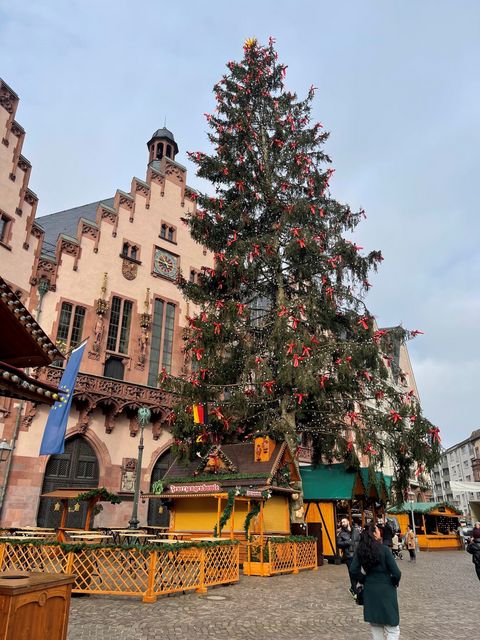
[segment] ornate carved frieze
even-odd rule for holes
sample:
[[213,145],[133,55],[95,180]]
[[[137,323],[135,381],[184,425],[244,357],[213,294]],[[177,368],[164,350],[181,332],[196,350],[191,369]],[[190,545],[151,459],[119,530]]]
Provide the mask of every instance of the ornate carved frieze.
[[[138,425],[136,418],[136,411],[141,407],[148,407],[152,412],[152,430],[157,439],[161,431],[160,422],[155,426],[159,416],[164,416],[172,406],[172,399],[171,395],[162,390],[135,384],[123,381],[110,379],[83,373],[79,373],[75,386],[74,395],[74,400],[78,401],[81,407],[81,415],[79,421],[80,428],[88,428],[93,410],[98,407],[112,407],[112,398],[115,398],[115,408],[109,409],[112,413],[107,412],[106,427],[112,431],[114,427],[116,417],[121,414],[127,414],[130,420],[130,433],[133,437],[137,433]],[[52,367],[43,369],[38,379],[58,385],[63,373],[62,369]]]
[[38,197],[34,192],[27,188],[24,199],[26,203],[32,206],[34,206],[38,201]]
[[96,240],[98,237],[99,232],[98,227],[89,224],[85,222],[82,222],[81,230],[81,234]]
[[119,197],[118,202],[120,207],[121,206],[122,206],[126,208],[130,211],[134,210],[133,209],[134,200],[132,196],[123,192],[118,191]]
[[25,172],[32,167],[31,163],[23,156],[20,156],[20,157],[17,163],[18,168]]
[[166,176],[172,177],[176,179],[180,184],[184,183],[184,171],[179,167],[168,162],[166,163],[165,172]]
[[112,208],[100,205],[100,216],[102,221],[105,220],[110,223],[115,224],[117,219],[117,212],[113,209]]
[[14,121],[12,125],[10,130],[12,134],[13,135],[18,138],[26,133],[25,132],[25,131],[21,125]]
[[32,235],[37,238],[41,238],[44,232],[43,229],[42,229],[35,225],[32,225],[31,232]]
[[77,256],[79,249],[79,245],[76,243],[72,241],[63,238],[61,239],[60,248],[60,252],[68,254],[68,255]]
[[132,182],[132,192],[138,193],[146,197],[149,195],[150,191],[150,186],[146,183],[136,178],[134,178]]
[[0,85],[0,104],[9,114],[13,114],[16,109],[18,102],[18,98],[16,95],[5,83],[1,82]]
[[122,471],[121,480],[120,491],[125,492],[133,493],[135,485],[136,468],[137,462],[135,458],[123,458],[122,465]]
[[151,168],[149,174],[151,182],[164,186],[165,178],[162,174],[152,169]]

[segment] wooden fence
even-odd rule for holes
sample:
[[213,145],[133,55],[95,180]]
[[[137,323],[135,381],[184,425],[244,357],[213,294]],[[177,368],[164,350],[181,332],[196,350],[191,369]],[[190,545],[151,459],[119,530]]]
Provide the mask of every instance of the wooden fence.
[[250,542],[247,551],[247,558],[243,565],[243,570],[244,574],[249,575],[270,576],[282,573],[297,573],[303,569],[317,569],[317,547],[316,540],[290,541],[276,541],[272,539],[262,546],[260,540]]
[[0,571],[12,570],[37,571],[72,574],[76,576],[72,593],[137,596],[142,596],[144,602],[155,602],[159,595],[194,590],[198,593],[206,593],[208,587],[237,582],[239,578],[239,545],[229,543],[211,544],[203,546],[185,546],[169,550],[141,548],[97,547],[67,550],[60,545],[49,545],[17,544],[7,542],[0,544]]

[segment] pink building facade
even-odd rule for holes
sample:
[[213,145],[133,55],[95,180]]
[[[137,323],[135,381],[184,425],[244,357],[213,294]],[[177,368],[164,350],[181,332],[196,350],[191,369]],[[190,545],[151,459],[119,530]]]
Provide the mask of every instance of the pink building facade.
[[[41,498],[42,492],[57,488],[102,486],[125,497],[120,505],[104,505],[104,510],[96,516],[95,525],[126,526],[131,510],[138,440],[137,409],[145,405],[151,411],[151,422],[145,432],[145,446],[140,488],[145,492],[165,472],[171,443],[167,420],[171,398],[159,388],[158,377],[163,369],[176,375],[190,369],[181,349],[190,304],[184,300],[175,282],[180,273],[187,279],[195,279],[202,266],[212,266],[211,256],[191,238],[182,218],[195,209],[195,192],[186,185],[186,169],[176,161],[178,146],[171,131],[159,128],[147,143],[147,166],[145,179],[133,178],[128,191],[118,191],[104,200],[36,218],[37,197],[28,187],[31,165],[21,154],[25,131],[14,119],[19,97],[4,82],[0,84],[0,272],[64,353],[88,338],[69,419],[65,455],[48,457],[37,455],[49,408],[0,398],[0,435],[15,445],[9,469],[0,467],[1,526],[56,524],[59,505]],[[140,523],[166,521],[161,507],[142,503],[139,508]],[[63,370],[54,367],[36,372],[41,379],[59,382]],[[82,505],[72,505],[69,526],[82,526]]]

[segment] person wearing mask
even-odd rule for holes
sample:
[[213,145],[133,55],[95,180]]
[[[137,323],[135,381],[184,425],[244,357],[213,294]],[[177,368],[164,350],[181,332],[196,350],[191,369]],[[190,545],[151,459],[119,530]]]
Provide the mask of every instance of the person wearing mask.
[[354,554],[356,545],[358,542],[360,535],[360,531],[356,526],[352,531],[348,518],[343,518],[340,523],[340,528],[337,535],[337,546],[342,552],[343,561],[347,566],[350,582],[350,592],[353,597],[356,597],[356,582],[352,577],[350,573],[350,567]]
[[371,625],[372,640],[396,640],[400,639],[399,612],[397,594],[397,589],[401,576],[401,572],[394,559],[391,550],[382,543],[380,530],[374,523],[370,523],[361,534],[359,543],[351,565],[351,573],[355,580],[363,585],[364,613],[364,620]]
[[407,531],[405,535],[404,543],[409,553],[410,557],[409,562],[416,563],[416,554],[415,535],[411,526],[409,524],[407,527]]

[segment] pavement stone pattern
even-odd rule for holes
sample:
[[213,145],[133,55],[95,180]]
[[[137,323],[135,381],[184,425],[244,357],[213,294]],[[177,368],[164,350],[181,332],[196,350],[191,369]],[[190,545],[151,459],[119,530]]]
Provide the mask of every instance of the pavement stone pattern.
[[[72,597],[68,640],[293,640],[367,640],[371,637],[368,624],[363,621],[363,607],[357,606],[349,594],[346,566],[325,565],[316,571],[304,571],[297,575],[284,575],[267,578],[241,576],[240,583],[212,588],[203,596],[192,593],[160,597],[155,604],[145,604],[140,599],[102,596]],[[472,640],[480,635],[480,585],[470,555],[463,551],[418,553],[416,564],[410,564],[406,558],[398,562],[403,574],[399,590],[401,640]]]

